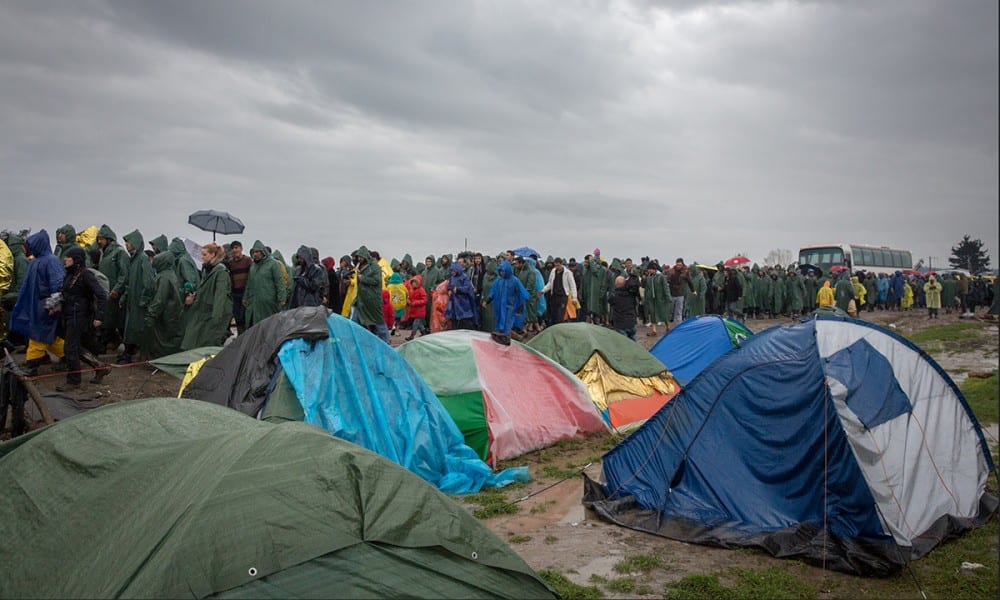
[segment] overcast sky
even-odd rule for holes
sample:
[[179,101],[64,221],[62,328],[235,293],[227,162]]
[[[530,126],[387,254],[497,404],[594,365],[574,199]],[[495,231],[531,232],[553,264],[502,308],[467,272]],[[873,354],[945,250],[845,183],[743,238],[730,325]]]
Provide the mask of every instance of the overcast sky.
[[581,257],[599,246],[604,256],[716,261],[740,252],[760,261],[773,249],[827,242],[867,243],[907,248],[942,265],[964,233],[982,239],[998,266],[998,3],[994,0],[912,0],[861,2],[574,2],[563,0],[414,2],[162,1],[107,2],[2,0],[0,6],[0,230],[108,224],[121,236],[137,227],[148,240],[160,234],[210,241],[212,237],[187,224],[188,213],[207,208],[230,211],[246,223],[245,234],[218,239],[262,240],[289,257],[301,243],[338,257],[364,244],[391,258],[474,249],[490,253],[528,244],[544,254]]

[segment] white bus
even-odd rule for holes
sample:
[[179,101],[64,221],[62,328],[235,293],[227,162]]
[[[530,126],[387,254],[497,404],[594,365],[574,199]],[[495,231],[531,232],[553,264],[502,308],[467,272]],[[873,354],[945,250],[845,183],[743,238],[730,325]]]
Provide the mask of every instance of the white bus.
[[911,251],[886,247],[854,244],[833,244],[802,247],[799,252],[799,265],[809,264],[820,268],[824,274],[829,274],[834,266],[848,267],[852,273],[859,271],[888,274],[914,268]]

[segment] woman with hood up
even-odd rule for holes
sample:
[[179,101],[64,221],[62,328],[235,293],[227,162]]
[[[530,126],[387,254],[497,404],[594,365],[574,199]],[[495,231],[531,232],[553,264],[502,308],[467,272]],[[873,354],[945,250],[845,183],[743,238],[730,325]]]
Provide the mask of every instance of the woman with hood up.
[[410,322],[411,330],[411,334],[405,339],[408,341],[414,339],[418,332],[422,333],[425,327],[425,323],[427,304],[427,294],[423,287],[423,283],[422,276],[418,274],[411,277],[406,285],[409,287],[407,298],[407,305],[405,318]]
[[924,284],[924,296],[927,301],[927,319],[939,319],[938,312],[941,308],[941,285],[933,275],[927,278],[927,283]]
[[816,300],[817,304],[820,308],[828,306],[833,306],[835,303],[835,295],[829,279],[823,280],[823,286],[818,290]]
[[523,311],[525,304],[529,297],[529,293],[515,276],[509,261],[503,260],[497,268],[498,277],[490,288],[487,297],[486,303],[493,303],[494,328],[491,335],[494,340],[504,345],[510,345],[510,335],[518,312]]
[[478,316],[476,308],[475,289],[460,263],[451,263],[448,287],[448,299],[445,315],[451,322],[451,329],[476,329],[478,325]]
[[298,250],[295,257],[296,263],[293,279],[293,289],[289,307],[294,308],[308,306],[319,306],[323,304],[325,292],[328,285],[328,280],[325,270],[315,262],[312,249],[303,245]]
[[397,325],[403,321],[406,315],[409,291],[402,275],[397,271],[389,277],[386,289],[390,297],[390,301],[393,311],[393,320],[391,327],[390,335],[396,335]]
[[692,266],[689,271],[691,276],[692,289],[685,289],[685,305],[687,314],[691,317],[697,317],[705,314],[705,295],[707,291],[707,282],[697,262],[692,262]]
[[220,245],[209,243],[202,247],[201,254],[203,263],[202,278],[196,293],[187,295],[185,302],[187,306],[186,312],[184,334],[181,345],[181,350],[188,350],[204,346],[220,346],[230,333],[230,323],[232,319],[231,279],[224,263],[225,252]]
[[28,376],[38,375],[38,368],[49,352],[60,358],[64,355],[64,340],[56,334],[60,324],[59,300],[66,272],[64,265],[52,252],[47,230],[43,229],[27,238],[25,245],[34,258],[30,263],[19,295],[10,317],[10,330],[29,339],[26,354]]
[[483,278],[483,282],[479,305],[480,307],[480,331],[490,333],[494,331],[495,321],[493,310],[485,310],[486,304],[486,300],[489,296],[490,290],[498,278],[497,271],[498,263],[497,259],[490,257],[485,263]]
[[64,358],[67,368],[66,383],[56,387],[57,391],[64,391],[69,388],[75,388],[81,385],[81,359],[93,366],[100,368],[91,382],[98,383],[110,372],[110,368],[100,364],[95,356],[97,350],[96,331],[103,317],[107,293],[99,282],[93,272],[86,268],[85,252],[79,245],[67,249],[63,255],[66,272],[62,289],[62,316],[65,335]]

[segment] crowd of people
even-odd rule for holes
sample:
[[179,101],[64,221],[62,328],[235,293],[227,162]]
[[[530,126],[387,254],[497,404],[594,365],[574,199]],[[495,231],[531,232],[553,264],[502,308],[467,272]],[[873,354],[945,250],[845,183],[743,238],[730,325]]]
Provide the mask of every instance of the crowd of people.
[[794,318],[829,305],[854,316],[877,310],[902,311],[925,308],[932,319],[941,310],[974,311],[993,302],[995,290],[981,277],[856,273],[843,269],[827,274],[779,266],[687,264],[682,257],[667,265],[648,257],[605,260],[598,247],[578,262],[576,258],[521,256],[510,250],[493,256],[471,251],[430,257],[415,263],[409,254],[390,260],[364,246],[345,256],[320,259],[318,249],[302,245],[288,265],[280,254],[257,239],[246,253],[240,240],[222,246],[212,242],[200,248],[200,268],[190,256],[182,238],[160,235],[147,242],[137,229],[119,238],[107,224],[98,229],[94,243],[82,248],[73,225],[58,228],[54,247],[46,229],[25,237],[10,233],[0,244],[0,265],[10,264],[10,277],[0,276],[3,311],[0,335],[9,346],[25,345],[27,374],[35,374],[50,354],[65,358],[68,376],[64,388],[81,385],[81,360],[95,369],[94,381],[100,381],[110,370],[98,357],[112,351],[121,365],[200,347],[218,345],[284,309],[323,305],[363,326],[388,343],[391,336],[408,331],[407,339],[444,329],[472,329],[486,331],[500,344],[534,335],[545,327],[571,320],[606,325],[635,340],[638,323],[645,323],[648,336],[658,336],[688,318],[712,312],[741,320]]

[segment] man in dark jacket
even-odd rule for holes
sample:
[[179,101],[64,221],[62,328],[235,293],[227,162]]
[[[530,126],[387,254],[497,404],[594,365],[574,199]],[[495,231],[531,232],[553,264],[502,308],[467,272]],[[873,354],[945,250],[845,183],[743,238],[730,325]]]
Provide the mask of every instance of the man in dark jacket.
[[677,258],[674,267],[667,272],[667,281],[672,301],[672,320],[675,326],[680,324],[683,320],[685,295],[686,291],[696,294],[690,274],[682,258]]
[[614,283],[615,288],[610,297],[611,320],[612,326],[615,330],[631,339],[635,340],[637,314],[635,297],[626,287],[626,279],[622,276],[617,276]]
[[305,306],[319,306],[323,304],[324,291],[328,285],[328,280],[325,270],[314,261],[312,251],[309,247],[303,245],[299,247],[295,257],[296,265],[293,276],[293,287],[290,308],[295,308]]

